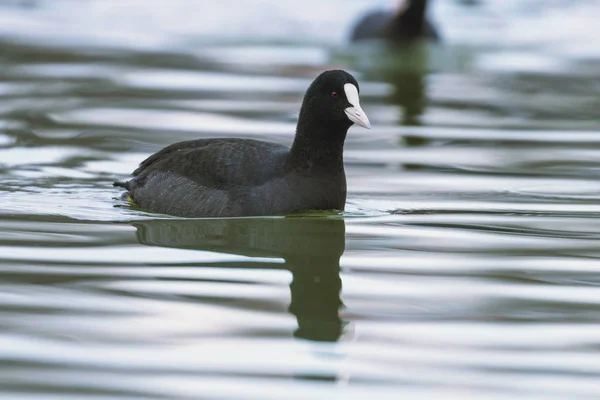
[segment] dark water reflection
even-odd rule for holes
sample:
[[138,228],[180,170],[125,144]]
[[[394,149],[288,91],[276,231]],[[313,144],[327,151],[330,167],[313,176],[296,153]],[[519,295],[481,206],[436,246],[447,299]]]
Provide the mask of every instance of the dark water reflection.
[[[342,322],[339,315],[341,282],[339,260],[344,250],[345,236],[345,226],[343,218],[314,218],[288,217],[260,219],[255,218],[206,220],[153,220],[134,223],[140,243],[146,245],[203,250],[255,257],[280,258],[284,260],[284,264],[273,264],[272,268],[289,270],[292,274],[290,311],[298,320],[298,327],[293,334],[297,337],[318,341],[337,341],[342,331]],[[223,266],[231,268],[265,268],[250,261],[249,263]]]
[[422,116],[428,103],[427,80],[427,76],[429,72],[429,66],[427,50],[427,46],[422,43],[417,43],[410,45],[406,45],[402,47],[393,49],[393,57],[387,61],[385,69],[377,70],[374,74],[389,83],[395,88],[389,99],[390,102],[399,106],[403,113],[400,123],[408,126],[421,125],[420,117]]

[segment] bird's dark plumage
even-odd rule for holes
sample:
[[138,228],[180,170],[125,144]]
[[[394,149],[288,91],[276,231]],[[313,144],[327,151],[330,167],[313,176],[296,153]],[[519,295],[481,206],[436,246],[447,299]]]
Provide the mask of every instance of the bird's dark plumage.
[[376,39],[385,40],[394,44],[403,44],[415,39],[424,38],[432,40],[438,40],[439,36],[433,25],[427,18],[427,0],[403,0],[408,3],[397,12],[386,11],[380,10],[371,12],[360,19],[351,32],[350,41],[358,41],[372,39]]
[[369,123],[358,103],[358,82],[344,70],[325,71],[318,76],[306,92],[301,109],[294,142],[291,148],[279,144],[247,139],[203,139],[174,143],[145,159],[134,172],[131,180],[113,184],[124,188],[133,202],[150,211],[189,217],[222,217],[285,214],[309,210],[344,209],[346,194],[346,182],[343,163],[343,146],[348,128],[355,122],[369,128]]

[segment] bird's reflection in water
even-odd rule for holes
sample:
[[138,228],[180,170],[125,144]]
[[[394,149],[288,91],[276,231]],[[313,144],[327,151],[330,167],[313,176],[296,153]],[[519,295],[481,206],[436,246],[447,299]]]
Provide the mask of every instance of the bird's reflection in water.
[[[433,45],[422,41],[395,46],[376,47],[371,50],[363,50],[370,51],[372,63],[363,67],[368,79],[385,82],[393,88],[386,102],[399,108],[400,115],[396,123],[403,126],[422,126],[424,116],[429,105],[428,84],[428,75],[430,71],[430,55],[435,52]],[[427,140],[421,137],[404,135],[402,139],[402,145],[411,146],[422,146],[428,144]]]
[[[318,341],[337,341],[341,335],[343,325],[339,316],[341,283],[339,261],[345,247],[345,226],[343,218],[337,216],[326,217],[247,218],[231,219],[175,220],[154,220],[135,223],[138,240],[145,245],[203,250],[256,257],[275,257],[285,259],[285,264],[269,264],[277,268],[284,268],[292,272],[290,312],[294,314],[299,325],[293,336]],[[256,268],[254,263],[246,263],[248,268]]]
[[426,84],[427,72],[427,58],[426,51],[417,45],[414,45],[397,50],[393,56],[397,61],[395,67],[387,69],[383,72],[383,79],[393,85],[395,89],[390,98],[390,102],[397,105],[402,109],[403,113],[401,124],[407,126],[416,126],[421,125],[421,117],[425,111],[427,104],[427,88]]

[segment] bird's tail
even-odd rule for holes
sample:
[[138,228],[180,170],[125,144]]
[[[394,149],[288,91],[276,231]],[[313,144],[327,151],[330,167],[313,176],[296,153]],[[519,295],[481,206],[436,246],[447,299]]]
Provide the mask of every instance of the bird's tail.
[[130,190],[130,182],[128,181],[119,182],[121,181],[115,181],[114,183],[113,181],[113,186],[116,187],[121,187],[127,189],[125,190]]

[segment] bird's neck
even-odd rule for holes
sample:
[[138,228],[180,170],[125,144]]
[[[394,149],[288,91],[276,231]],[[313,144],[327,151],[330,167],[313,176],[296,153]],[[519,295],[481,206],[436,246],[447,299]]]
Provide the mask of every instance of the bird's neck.
[[391,24],[402,32],[395,32],[396,34],[400,34],[411,37],[420,35],[424,29],[427,4],[427,0],[409,0],[409,6],[403,13],[399,14],[393,19],[397,20]]
[[348,129],[351,125],[350,121],[346,122],[327,122],[311,120],[303,121],[302,114],[300,120],[304,122],[298,124],[294,141],[290,151],[290,161],[293,166],[300,166],[308,164],[311,167],[331,167],[335,166],[343,168],[343,149],[344,143]]

